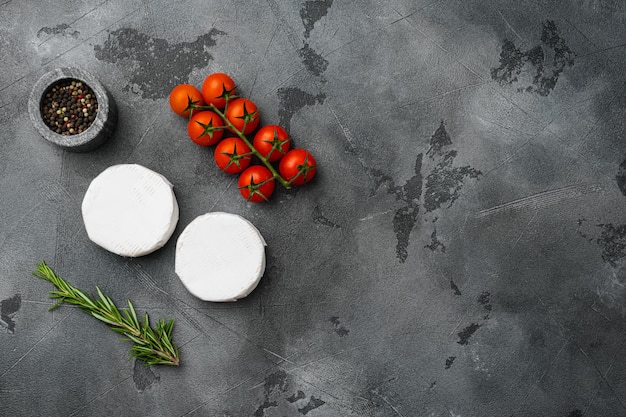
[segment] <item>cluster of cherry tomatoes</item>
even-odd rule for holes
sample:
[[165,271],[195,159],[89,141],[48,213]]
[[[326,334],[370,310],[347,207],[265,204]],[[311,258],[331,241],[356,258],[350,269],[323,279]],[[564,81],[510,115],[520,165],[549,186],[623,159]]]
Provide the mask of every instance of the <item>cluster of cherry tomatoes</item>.
[[[207,76],[202,85],[201,90],[190,84],[181,84],[174,87],[169,98],[170,106],[175,113],[188,119],[187,132],[191,140],[201,146],[215,146],[214,157],[217,166],[223,171],[230,174],[239,174],[238,186],[243,197],[252,202],[267,201],[273,192],[277,181],[286,188],[296,185],[302,185],[310,181],[316,173],[316,161],[309,151],[299,148],[291,149],[291,141],[288,133],[279,125],[265,125],[258,129],[260,119],[258,108],[252,100],[236,96],[236,85],[229,75],[221,73],[214,73]],[[247,135],[256,131],[253,140],[248,140]],[[278,163],[278,171],[272,164]]]

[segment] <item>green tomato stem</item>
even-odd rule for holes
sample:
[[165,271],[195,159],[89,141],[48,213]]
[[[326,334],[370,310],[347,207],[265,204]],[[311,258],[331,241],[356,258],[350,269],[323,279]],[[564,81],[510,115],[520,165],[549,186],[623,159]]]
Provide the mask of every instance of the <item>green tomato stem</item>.
[[[273,166],[253,145],[247,138],[243,132],[239,130],[226,118],[225,113],[220,110],[213,104],[209,104],[209,108],[220,116],[229,129],[233,132],[251,149],[251,153],[255,156],[268,168],[272,175],[281,185],[287,189],[291,189],[291,183],[283,178],[276,170]],[[226,104],[228,106],[228,99]]]

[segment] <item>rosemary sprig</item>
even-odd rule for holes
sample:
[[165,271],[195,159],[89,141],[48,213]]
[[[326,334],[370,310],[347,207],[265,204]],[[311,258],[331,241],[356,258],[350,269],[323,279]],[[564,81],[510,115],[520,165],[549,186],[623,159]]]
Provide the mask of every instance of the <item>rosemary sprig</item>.
[[59,300],[48,310],[53,310],[64,302],[76,306],[93,317],[109,325],[112,330],[125,336],[122,340],[131,340],[134,344],[130,351],[131,357],[135,357],[149,365],[179,365],[178,349],[171,338],[174,322],[174,318],[167,322],[163,320],[158,321],[154,330],[150,325],[147,313],[141,323],[132,304],[128,299],[128,309],[119,310],[110,297],[103,294],[97,286],[96,288],[99,299],[93,299],[79,289],[73,286],[55,273],[43,260],[37,266],[37,270],[32,273],[38,277],[52,283],[57,289],[50,292],[50,298]]

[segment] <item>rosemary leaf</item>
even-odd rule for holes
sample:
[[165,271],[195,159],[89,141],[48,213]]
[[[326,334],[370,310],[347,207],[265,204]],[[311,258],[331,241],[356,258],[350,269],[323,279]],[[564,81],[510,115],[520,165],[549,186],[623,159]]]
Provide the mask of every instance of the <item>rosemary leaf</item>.
[[117,325],[116,322],[113,321],[107,318],[96,312],[90,312],[91,316],[112,326],[116,326]]
[[126,310],[127,317],[134,327],[138,328],[139,324],[137,316],[132,303],[128,299],[128,310]]
[[79,289],[73,286],[55,273],[43,260],[32,274],[51,283],[57,288],[50,292],[50,298],[59,300],[48,310],[52,310],[64,302],[78,307],[86,313],[110,326],[115,332],[123,335],[125,340],[131,340],[134,344],[130,351],[131,356],[143,361],[148,365],[179,365],[178,349],[171,338],[174,321],[173,319],[166,323],[163,319],[157,322],[156,331],[150,327],[148,313],[144,315],[143,323],[140,322],[132,303],[128,300],[128,309],[119,310],[111,298],[103,294],[99,287],[95,287],[99,299],[94,299]]

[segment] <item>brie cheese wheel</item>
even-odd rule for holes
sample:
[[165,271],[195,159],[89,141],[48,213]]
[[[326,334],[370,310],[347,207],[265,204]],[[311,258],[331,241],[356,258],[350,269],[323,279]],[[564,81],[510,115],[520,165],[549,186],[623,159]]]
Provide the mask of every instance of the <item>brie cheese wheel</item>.
[[164,246],[174,231],[179,217],[179,210],[172,184],[163,176],[138,164],[122,164],[109,167],[96,177],[89,186],[82,203],[82,214],[86,230],[90,240],[105,249],[121,256],[136,257],[148,254]]
[[243,217],[234,214],[219,212],[213,212],[199,216],[190,223],[179,236],[176,247],[175,270],[184,286],[195,296],[205,301],[219,302],[232,301],[245,297],[256,288],[265,270],[265,241],[256,227]]

